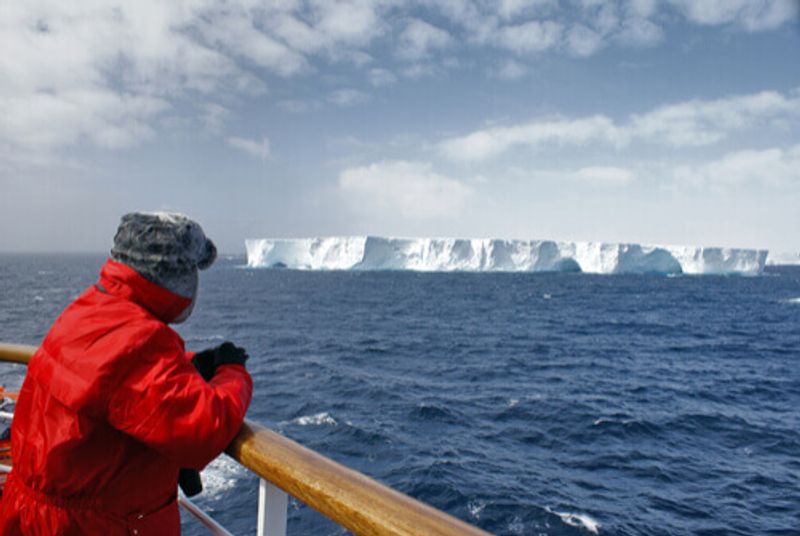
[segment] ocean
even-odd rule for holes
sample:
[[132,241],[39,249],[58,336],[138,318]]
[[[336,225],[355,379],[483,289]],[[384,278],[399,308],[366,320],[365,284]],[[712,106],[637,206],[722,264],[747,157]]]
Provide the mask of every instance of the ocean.
[[[245,257],[228,257],[201,275],[201,293],[192,318],[178,329],[191,349],[200,349],[229,340],[248,348],[256,395],[247,415],[304,445],[491,532],[502,535],[798,535],[800,527],[800,268],[776,267],[757,277],[385,272],[308,272],[244,268]],[[103,255],[18,255],[0,254],[0,341],[37,344],[61,310],[87,286],[95,281]],[[235,534],[255,533],[258,479],[223,455],[204,472],[206,490],[196,501]],[[291,500],[288,534],[330,535],[347,533],[304,505]],[[0,380],[7,388],[20,385],[25,367],[2,365]],[[184,519],[184,534],[207,534],[190,519]]]

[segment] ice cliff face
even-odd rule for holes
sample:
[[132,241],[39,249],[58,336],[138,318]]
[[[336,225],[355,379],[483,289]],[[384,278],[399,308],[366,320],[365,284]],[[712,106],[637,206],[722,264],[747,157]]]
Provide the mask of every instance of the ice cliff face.
[[627,273],[694,274],[758,274],[763,271],[768,251],[760,250],[681,246],[649,246],[634,244],[578,242],[561,242],[545,240],[460,239],[442,238],[392,238],[360,236],[298,239],[252,239],[246,241],[248,267],[280,267],[305,270],[371,270],[545,272]]
[[770,252],[767,261],[767,265],[773,265],[777,266],[784,265],[791,265],[796,266],[800,265],[800,252],[796,253],[776,253]]

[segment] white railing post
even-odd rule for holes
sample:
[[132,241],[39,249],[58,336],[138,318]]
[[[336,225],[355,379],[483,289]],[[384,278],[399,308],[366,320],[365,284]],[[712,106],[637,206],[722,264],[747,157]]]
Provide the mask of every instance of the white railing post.
[[262,478],[259,485],[258,523],[257,532],[257,536],[286,536],[288,497],[286,493]]

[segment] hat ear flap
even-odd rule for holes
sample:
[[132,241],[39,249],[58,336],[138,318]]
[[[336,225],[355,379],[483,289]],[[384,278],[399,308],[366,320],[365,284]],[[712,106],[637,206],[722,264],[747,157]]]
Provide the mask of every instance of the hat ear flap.
[[206,238],[202,254],[197,264],[198,268],[202,270],[207,269],[215,260],[217,255],[217,251],[214,243],[210,240]]

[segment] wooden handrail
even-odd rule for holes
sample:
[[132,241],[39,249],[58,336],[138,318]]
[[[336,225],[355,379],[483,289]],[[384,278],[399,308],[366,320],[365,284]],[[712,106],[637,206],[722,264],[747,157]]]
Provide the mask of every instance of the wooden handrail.
[[227,452],[236,460],[270,482],[356,534],[376,536],[391,535],[486,535],[487,533],[392,489],[354,470],[347,468],[260,425],[247,420]]
[[[315,452],[257,423],[246,420],[233,442],[226,451],[228,455],[255,473],[357,535],[372,536],[453,536],[457,535],[476,536],[490,534],[452,516],[414,499]],[[27,364],[37,347],[0,343],[0,360]]]
[[19,363],[23,364],[27,364],[37,348],[35,346],[12,344],[4,343],[0,343],[0,361]]

